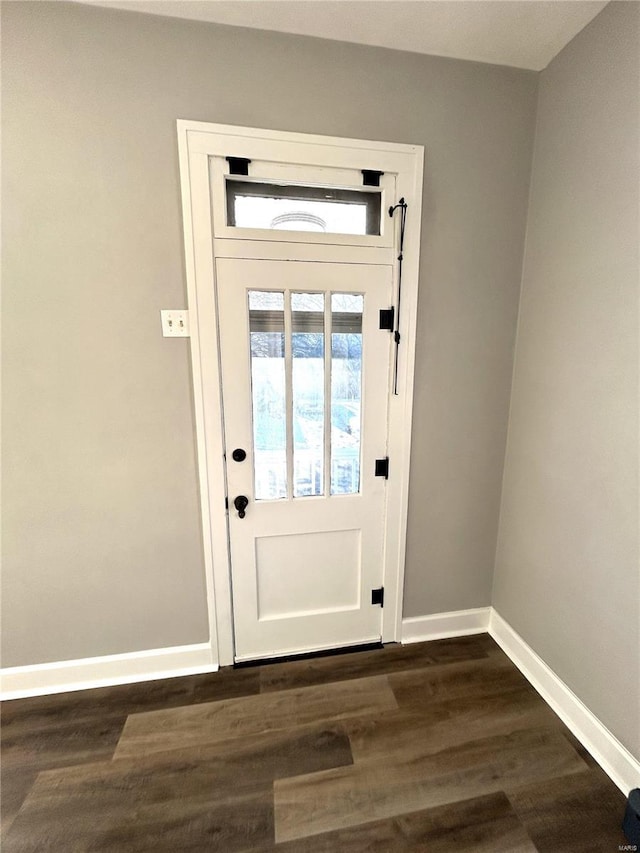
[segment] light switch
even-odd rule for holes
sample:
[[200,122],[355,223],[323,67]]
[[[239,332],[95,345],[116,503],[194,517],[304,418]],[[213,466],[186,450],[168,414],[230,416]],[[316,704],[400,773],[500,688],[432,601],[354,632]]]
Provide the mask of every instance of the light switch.
[[189,337],[189,314],[188,310],[161,310],[162,331],[164,337]]

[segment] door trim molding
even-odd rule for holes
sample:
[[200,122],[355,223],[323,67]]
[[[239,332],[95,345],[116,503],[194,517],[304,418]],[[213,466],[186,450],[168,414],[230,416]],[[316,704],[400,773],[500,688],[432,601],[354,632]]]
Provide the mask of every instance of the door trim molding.
[[[357,159],[358,169],[383,169],[396,174],[396,199],[404,197],[408,202],[403,265],[401,335],[399,366],[399,396],[389,396],[389,425],[387,453],[392,461],[387,490],[384,568],[385,604],[382,621],[382,642],[400,641],[401,637],[413,395],[424,150],[422,146],[320,136],[181,120],[177,124],[188,304],[191,335],[191,357],[206,587],[212,657],[221,666],[234,663],[234,649],[229,547],[225,501],[226,491],[214,258],[223,255],[233,243],[250,245],[252,240],[214,238],[209,159],[240,151],[244,156],[288,162],[286,151],[291,155],[291,162],[338,166],[342,157],[346,168],[352,168]],[[367,252],[379,251],[368,246],[339,246],[342,263],[350,256],[354,263],[370,263]],[[316,246],[311,251],[328,259],[326,246]],[[289,242],[287,251],[301,252]],[[397,267],[394,271],[394,292],[397,285]]]

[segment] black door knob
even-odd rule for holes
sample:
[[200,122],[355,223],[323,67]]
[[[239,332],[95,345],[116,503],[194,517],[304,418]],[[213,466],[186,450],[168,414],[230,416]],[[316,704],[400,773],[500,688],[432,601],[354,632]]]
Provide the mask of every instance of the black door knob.
[[233,460],[237,462],[241,462],[245,460],[247,455],[245,450],[241,448],[237,448],[233,450],[232,455]]
[[234,506],[238,512],[239,518],[243,519],[245,516],[245,510],[248,505],[249,501],[247,497],[243,495],[238,495],[234,500]]

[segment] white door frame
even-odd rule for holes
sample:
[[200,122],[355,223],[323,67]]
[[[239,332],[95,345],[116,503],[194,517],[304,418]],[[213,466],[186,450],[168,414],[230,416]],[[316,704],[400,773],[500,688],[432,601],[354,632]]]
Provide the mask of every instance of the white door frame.
[[[241,156],[256,160],[297,164],[299,168],[371,169],[395,175],[395,198],[382,199],[388,208],[403,196],[408,204],[403,262],[398,379],[399,394],[389,396],[388,452],[390,463],[387,496],[383,583],[385,588],[382,628],[382,642],[400,641],[401,631],[410,457],[424,150],[422,146],[373,142],[181,120],[177,122],[195,417],[208,615],[213,660],[222,666],[234,663],[234,647],[227,512],[225,508],[226,486],[214,257],[282,257],[282,250],[274,252],[274,234],[232,234],[214,213],[221,200],[211,198],[211,157]],[[331,260],[350,262],[394,264],[394,293],[397,286],[397,244],[390,249],[387,229],[377,242],[371,238],[334,238],[325,234],[315,246],[279,231],[277,241],[287,243],[287,257],[300,260]],[[393,221],[386,218],[385,224],[397,228],[397,214]]]

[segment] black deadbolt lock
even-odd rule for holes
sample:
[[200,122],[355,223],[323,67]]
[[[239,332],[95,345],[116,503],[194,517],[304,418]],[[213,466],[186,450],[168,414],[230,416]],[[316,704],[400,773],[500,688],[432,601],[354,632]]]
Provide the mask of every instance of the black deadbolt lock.
[[232,456],[233,460],[237,462],[241,462],[245,460],[247,455],[245,450],[240,448],[233,449]]

